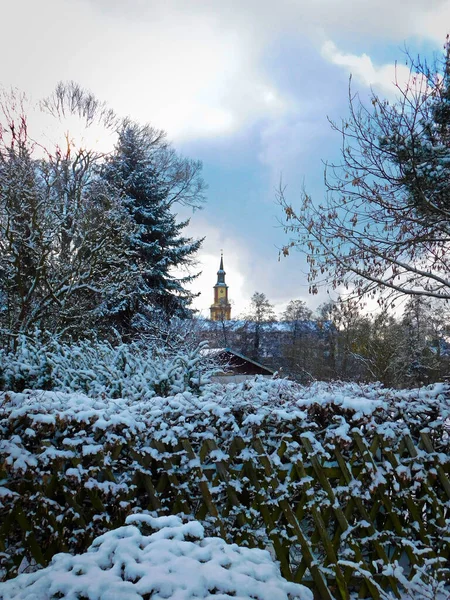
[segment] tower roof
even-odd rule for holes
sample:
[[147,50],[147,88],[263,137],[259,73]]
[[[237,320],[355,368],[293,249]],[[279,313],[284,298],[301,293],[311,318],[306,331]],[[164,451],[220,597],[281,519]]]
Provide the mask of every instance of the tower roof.
[[221,285],[219,284],[225,285],[225,278],[226,272],[224,271],[223,262],[223,252],[221,252],[221,256],[220,265],[219,269],[217,273],[217,284],[215,285]]

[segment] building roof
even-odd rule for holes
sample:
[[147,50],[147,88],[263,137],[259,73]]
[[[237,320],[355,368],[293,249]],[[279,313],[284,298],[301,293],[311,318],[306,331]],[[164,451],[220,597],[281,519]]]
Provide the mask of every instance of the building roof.
[[223,348],[214,348],[203,350],[202,351],[205,355],[219,358],[222,357],[225,359],[225,355],[233,357],[243,361],[241,365],[236,364],[234,365],[230,365],[230,367],[236,366],[243,367],[245,363],[254,367],[252,370],[256,369],[262,371],[262,373],[253,373],[256,374],[261,374],[274,375],[276,371],[246,356],[228,347]]
[[225,285],[225,278],[226,272],[224,271],[223,262],[223,253],[221,253],[220,267],[217,273],[217,282],[216,286],[220,284]]
[[230,348],[225,348],[225,351],[241,359],[253,364],[254,365],[268,372],[268,374],[272,374],[272,375],[276,373],[276,371],[240,353]]

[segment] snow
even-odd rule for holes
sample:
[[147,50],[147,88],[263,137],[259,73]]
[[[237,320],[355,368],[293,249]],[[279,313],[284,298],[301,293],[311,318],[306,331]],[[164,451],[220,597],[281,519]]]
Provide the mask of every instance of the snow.
[[[266,550],[242,548],[235,544],[228,544],[220,538],[205,537],[202,525],[195,521],[183,523],[178,516],[158,517],[142,514],[129,516],[126,525],[96,538],[86,553],[80,555],[56,554],[49,567],[30,574],[22,574],[0,586],[0,600],[47,600],[60,597],[72,600],[82,597],[89,600],[141,600],[145,596],[154,600],[170,599],[175,600],[219,600],[231,597],[242,600],[313,600],[312,592],[302,585],[286,581],[280,574],[279,569]],[[147,535],[140,530],[146,528],[153,532]]]
[[[161,494],[162,511],[171,509],[171,493],[187,500],[187,512],[203,501],[198,483],[207,481],[212,500],[218,509],[225,533],[220,532],[218,523],[207,514],[202,524],[209,536],[226,534],[228,543],[240,528],[235,516],[241,511],[249,526],[246,532],[255,544],[271,549],[271,541],[260,516],[252,503],[256,489],[243,474],[246,461],[253,461],[261,473],[261,452],[253,446],[256,437],[262,440],[266,461],[283,476],[271,486],[264,486],[257,492],[268,507],[277,507],[282,500],[292,501],[303,489],[308,498],[304,511],[333,504],[344,507],[352,497],[369,503],[381,487],[388,485],[406,498],[411,498],[410,491],[422,494],[421,484],[442,466],[449,469],[450,386],[441,384],[415,390],[394,390],[375,385],[316,383],[307,387],[280,379],[269,380],[257,377],[244,383],[224,385],[209,384],[196,391],[190,389],[168,396],[109,398],[103,395],[91,397],[79,392],[25,390],[0,394],[0,461],[5,473],[0,483],[0,519],[22,505],[32,515],[37,502],[50,506],[54,522],[39,513],[41,530],[35,535],[63,536],[69,550],[76,551],[87,537],[91,540],[131,513],[148,508],[148,496],[135,483],[143,475],[154,476],[163,469],[175,476],[167,499]],[[349,483],[333,483],[333,500],[309,477],[291,477],[299,461],[305,463],[305,444],[310,444],[314,456],[325,466],[335,466],[333,448],[338,446],[345,461],[352,455],[346,452],[357,431],[369,445],[377,433],[388,443],[397,464],[374,455],[373,462],[365,462],[362,482],[353,475]],[[101,502],[104,508],[93,507],[85,524],[81,524],[76,509],[44,495],[16,494],[32,481],[47,481],[54,472],[73,497],[86,490]],[[426,557],[430,548],[442,548],[450,525],[433,529],[428,547],[420,541],[414,517],[404,524],[416,554]],[[362,545],[372,543],[363,517],[342,539],[339,560],[358,562],[351,550],[353,534]],[[432,432],[435,452],[429,453],[417,447],[417,456],[410,456],[398,447],[405,434],[418,441],[421,431]],[[248,497],[249,504],[231,508],[227,503],[228,484],[215,475],[222,464],[229,461],[229,485],[237,493]],[[176,445],[181,440],[188,440],[196,456],[180,445],[176,450],[177,459],[169,470],[164,464],[172,450],[159,447],[158,441]],[[167,542],[171,526],[175,537],[181,535],[178,517],[167,517],[161,537]],[[2,555],[9,560],[24,553],[21,542],[12,540]],[[161,563],[154,578],[161,584],[161,595],[172,590],[161,572]],[[137,594],[134,581],[116,579],[126,594]],[[279,522],[277,528],[281,539],[291,539],[292,534]],[[398,544],[393,532],[384,532],[386,544]],[[106,598],[112,584],[97,590],[95,580],[97,597]],[[63,571],[73,558],[54,558]],[[148,514],[127,522],[133,528],[139,518],[149,527]],[[206,439],[215,443],[205,455],[201,451]],[[237,451],[231,444],[239,437],[244,446]],[[113,564],[110,575],[121,577],[120,568]],[[88,564],[89,560],[80,558],[70,572],[78,565]],[[98,555],[95,544],[87,555]],[[167,551],[168,561],[179,550]],[[137,574],[141,564],[130,563]],[[171,541],[189,542],[187,532],[184,538]],[[320,570],[328,569],[318,557]],[[404,481],[408,481],[408,490],[401,488]]]
[[[450,387],[440,384],[417,390],[397,391],[369,385],[317,383],[306,387],[284,380],[257,378],[246,383],[223,385],[207,384],[200,393],[187,390],[169,397],[145,397],[138,402],[133,398],[90,397],[81,393],[31,391],[0,393],[0,403],[3,407],[0,425],[8,431],[0,439],[0,451],[7,465],[20,472],[36,469],[39,464],[72,457],[74,452],[84,457],[109,456],[109,446],[135,439],[135,450],[155,456],[156,450],[148,445],[150,438],[174,445],[186,437],[193,443],[200,443],[206,439],[215,439],[221,448],[210,456],[218,461],[228,459],[227,444],[237,435],[250,442],[256,433],[266,438],[267,450],[276,451],[280,442],[291,432],[308,439],[318,456],[328,457],[327,445],[339,441],[346,445],[353,430],[364,431],[366,436],[378,433],[393,444],[420,425],[420,429],[444,427],[450,417]],[[445,449],[436,448],[435,458],[443,465],[450,461]],[[45,432],[49,442],[37,453],[32,449]],[[292,441],[286,452],[286,457],[297,455],[298,449]],[[55,428],[63,426],[62,436],[54,437]],[[20,431],[14,424],[21,422]]]
[[[26,385],[35,389],[45,388],[68,393],[84,392],[91,397],[115,399],[126,398],[138,401],[158,395],[172,396],[185,390],[196,391],[216,372],[213,359],[201,355],[206,343],[190,348],[179,349],[169,352],[152,344],[122,344],[116,347],[104,342],[94,344],[82,341],[77,344],[65,344],[56,339],[51,339],[44,344],[36,333],[35,339],[21,337],[17,353],[1,353],[0,378],[7,389],[21,389]],[[43,414],[35,418],[52,424],[54,417],[50,414]]]
[[[273,332],[291,332],[294,324],[301,330],[307,332],[317,332],[319,327],[316,321],[308,320],[299,320],[297,321],[276,321],[262,322],[258,324],[259,327],[262,331],[267,330]],[[227,330],[236,331],[246,328],[251,332],[256,326],[255,322],[250,320],[233,319],[224,322]],[[223,327],[223,322],[213,321],[206,319],[199,318],[197,321],[199,328],[205,330],[214,330],[220,327]],[[321,327],[329,327],[332,323],[326,322]]]

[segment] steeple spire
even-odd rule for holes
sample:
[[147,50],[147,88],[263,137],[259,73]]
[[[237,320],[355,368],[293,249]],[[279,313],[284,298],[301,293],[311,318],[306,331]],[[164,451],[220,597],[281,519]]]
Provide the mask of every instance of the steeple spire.
[[221,256],[220,265],[219,269],[217,273],[218,278],[217,279],[217,284],[221,284],[225,285],[225,278],[226,272],[224,271],[223,262],[223,251],[221,251]]

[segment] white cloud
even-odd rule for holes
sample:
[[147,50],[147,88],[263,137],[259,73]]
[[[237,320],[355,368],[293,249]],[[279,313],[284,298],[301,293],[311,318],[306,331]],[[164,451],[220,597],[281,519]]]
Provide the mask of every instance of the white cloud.
[[450,30],[450,0],[435,0],[428,3],[428,10],[423,10],[423,12],[414,14],[415,27],[417,35],[431,38],[439,44],[443,44],[446,36]]
[[[36,97],[50,93],[58,80],[72,79],[89,88],[101,99],[107,99],[119,114],[129,114],[135,119],[166,129],[172,138],[194,138],[232,133],[246,122],[285,111],[288,103],[267,79],[259,64],[261,46],[253,43],[252,37],[238,27],[230,26],[209,11],[189,11],[188,7],[159,4],[159,9],[146,11],[138,19],[114,6],[109,10],[101,10],[98,2],[59,0],[44,0],[38,3],[30,0],[20,0],[9,4],[3,16],[3,22],[20,23],[20,40],[17,27],[5,27],[0,38],[0,51],[10,59],[3,62],[1,78],[4,85],[13,85],[32,93]],[[150,2],[148,6],[155,8],[155,3]]]
[[[107,99],[118,112],[167,130],[171,138],[188,139],[229,134],[261,118],[280,118],[293,109],[293,103],[269,78],[262,64],[271,45],[285,37],[300,36],[320,45],[337,31],[350,37],[367,34],[373,39],[379,36],[396,40],[415,35],[441,40],[450,18],[450,0],[382,0],[370,3],[362,0],[318,0],[294,3],[289,0],[228,0],[193,0],[187,3],[183,0],[130,0],[126,3],[98,0],[17,0],[6,4],[2,14],[4,26],[0,40],[0,50],[3,57],[0,80],[5,86],[15,85],[38,96],[49,93],[58,80],[73,79],[90,88],[101,98]],[[390,65],[375,67],[369,57],[334,52],[335,63],[351,66],[365,82],[385,86],[393,78]],[[334,53],[328,42],[324,50]]]
[[395,91],[395,86],[396,82],[401,87],[409,80],[410,71],[407,66],[400,64],[387,64],[379,66],[375,65],[370,57],[366,54],[358,55],[340,52],[332,41],[328,40],[322,45],[322,56],[334,64],[344,68],[355,77],[364,85],[380,89],[388,95],[392,95]]

